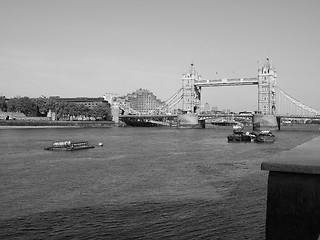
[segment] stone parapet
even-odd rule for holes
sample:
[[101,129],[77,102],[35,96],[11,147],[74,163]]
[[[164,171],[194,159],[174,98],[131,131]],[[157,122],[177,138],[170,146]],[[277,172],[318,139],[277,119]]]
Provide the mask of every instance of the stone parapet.
[[309,142],[299,146],[280,155],[274,160],[262,163],[261,169],[269,171],[267,200],[266,239],[288,239],[292,240],[299,239],[320,239],[320,183],[320,137]]

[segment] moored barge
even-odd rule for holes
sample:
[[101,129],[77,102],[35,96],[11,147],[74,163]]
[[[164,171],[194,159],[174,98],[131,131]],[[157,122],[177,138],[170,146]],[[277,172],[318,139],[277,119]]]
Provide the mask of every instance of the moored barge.
[[74,142],[68,141],[62,141],[58,142],[54,142],[53,141],[52,146],[44,148],[44,150],[59,151],[70,151],[86,149],[94,148],[94,146],[90,145],[89,144],[87,141]]

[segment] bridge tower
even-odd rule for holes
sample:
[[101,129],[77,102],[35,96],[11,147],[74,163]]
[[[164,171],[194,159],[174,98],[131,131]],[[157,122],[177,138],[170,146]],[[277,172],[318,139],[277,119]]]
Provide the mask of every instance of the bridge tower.
[[190,70],[182,75],[182,104],[182,108],[184,112],[189,113],[197,113],[200,109],[200,97],[201,87],[196,86],[195,83],[196,82],[201,79],[201,77],[195,69],[194,65],[192,63],[191,66]]
[[253,115],[253,130],[273,130],[278,128],[278,124],[276,116],[276,98],[275,94],[276,78],[277,77],[275,68],[272,65],[268,58],[264,65],[259,67],[258,72],[258,113]]
[[267,61],[265,62],[264,66],[260,66],[258,70],[258,111],[260,114],[269,115],[275,115],[276,113],[276,98],[275,91],[276,81],[276,77],[277,77],[275,68],[272,65],[269,59],[267,57]]

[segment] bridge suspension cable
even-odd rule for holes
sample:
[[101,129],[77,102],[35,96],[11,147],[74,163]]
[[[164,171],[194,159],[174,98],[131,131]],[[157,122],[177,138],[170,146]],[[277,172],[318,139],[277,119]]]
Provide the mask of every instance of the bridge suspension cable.
[[167,109],[169,111],[179,103],[183,97],[183,90],[181,87],[176,93],[167,100],[166,100],[163,108]]
[[[285,111],[288,115],[290,111],[290,114],[301,115],[320,115],[320,110],[315,109],[308,106],[304,104],[292,97],[288,94],[284,92],[281,88],[277,86],[278,92],[280,93],[279,96],[278,104],[277,108],[280,115],[281,113],[281,111]],[[283,103],[284,101],[282,100],[286,99],[290,104],[290,106],[289,107],[287,103]],[[283,98],[280,97],[282,96]]]
[[182,89],[181,87],[178,91],[167,100],[166,99],[165,104],[169,104],[168,105],[173,101],[174,101],[177,96],[181,94],[182,90]]

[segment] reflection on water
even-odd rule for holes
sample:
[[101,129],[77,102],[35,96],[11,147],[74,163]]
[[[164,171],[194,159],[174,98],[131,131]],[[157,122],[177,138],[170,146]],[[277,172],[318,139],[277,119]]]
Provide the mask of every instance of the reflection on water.
[[[231,133],[231,128],[187,129],[143,128],[61,129],[14,129],[0,130],[0,179],[1,183],[0,208],[0,239],[48,239],[64,238],[87,239],[126,239],[130,238],[143,239],[264,239],[264,232],[266,200],[267,172],[259,170],[261,162],[273,158],[283,151],[290,149],[319,135],[318,126],[292,127],[276,133],[277,141],[272,144],[238,143],[227,143],[226,136]],[[42,149],[57,140],[86,140],[93,144],[103,143],[104,147],[72,152],[50,152]]]

